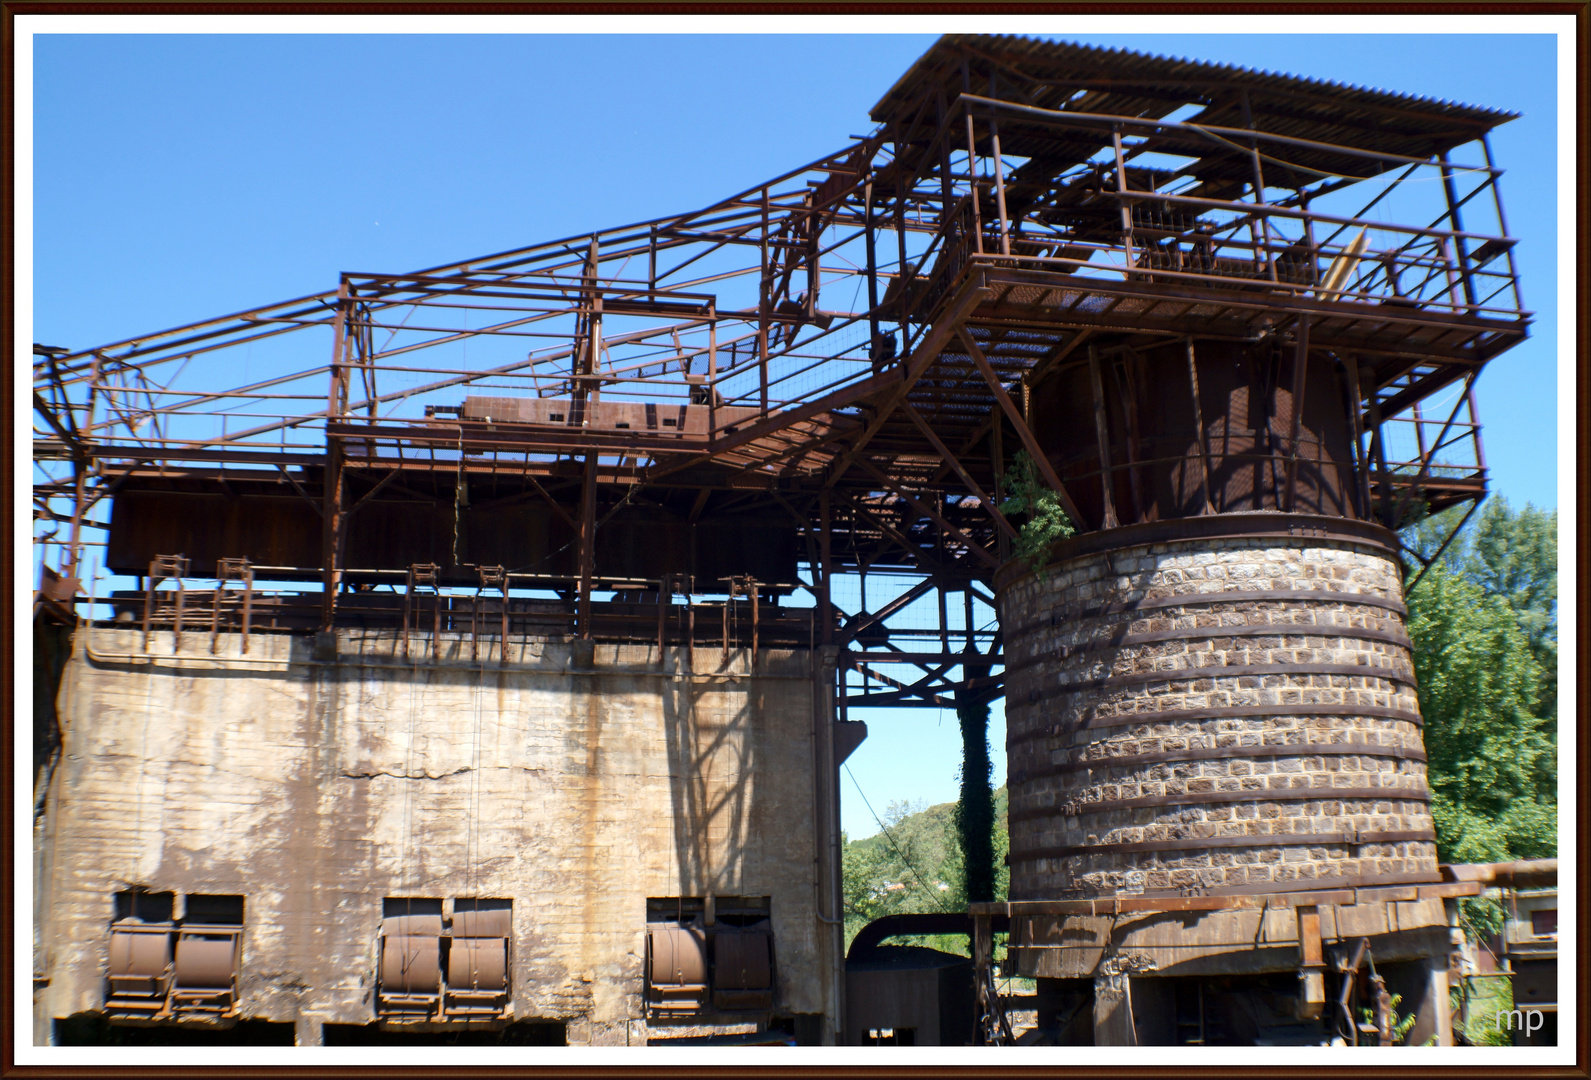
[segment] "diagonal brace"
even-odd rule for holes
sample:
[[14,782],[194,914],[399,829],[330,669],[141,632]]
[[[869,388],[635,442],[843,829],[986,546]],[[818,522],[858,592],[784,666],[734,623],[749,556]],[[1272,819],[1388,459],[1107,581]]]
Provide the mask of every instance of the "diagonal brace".
[[999,559],[928,505],[918,500],[896,484],[864,457],[859,457],[855,462],[882,485],[907,503],[921,515],[932,520],[952,536],[961,542],[993,569],[998,569],[1000,565]]
[[1075,527],[1080,531],[1085,529],[1084,521],[1025,420],[1012,402],[998,376],[981,350],[964,327],[958,327],[957,332],[963,345],[988,384],[1001,408],[1005,413],[1047,484],[1056,492],[1065,511]]
[[929,330],[905,363],[901,382],[884,396],[875,415],[853,445],[833,468],[825,484],[825,489],[832,488],[856,460],[871,440],[883,427],[898,406],[940,353],[966,317],[976,306],[992,296],[993,292],[972,279],[949,306],[943,316]]
[[955,455],[946,446],[926,421],[908,401],[903,401],[900,407],[968,488],[979,500],[999,528],[1014,540],[1017,536],[1016,531]]

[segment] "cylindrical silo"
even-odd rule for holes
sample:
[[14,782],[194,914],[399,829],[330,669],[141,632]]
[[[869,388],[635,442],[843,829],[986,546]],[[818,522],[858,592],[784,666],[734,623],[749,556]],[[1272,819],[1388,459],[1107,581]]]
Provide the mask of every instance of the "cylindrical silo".
[[1173,891],[1246,891],[1436,880],[1436,864],[1417,701],[1399,575],[1389,537],[1374,524],[1300,515],[1246,513],[1179,521],[1175,539],[1163,524],[1136,525],[1082,536],[1063,546],[1042,575],[1013,567],[1000,595],[1008,661],[1007,711],[1012,897],[1026,899]]
[[[1377,961],[1415,981],[1442,967],[1448,934],[1441,902],[1420,899],[1412,886],[1440,881],[1397,538],[1376,520],[1356,415],[1353,360],[1307,352],[1285,335],[1262,341],[1098,342],[1030,388],[1027,422],[1082,517],[1076,534],[1052,544],[1039,564],[1013,559],[996,580],[1006,658],[1010,900],[1032,914],[1013,923],[1015,973],[1040,979],[1041,996],[1094,995],[1095,1037],[1110,1042],[1122,972],[1133,971],[1139,1010],[1179,1009],[1180,995],[1216,993],[1175,979],[1250,979],[1231,1001],[1293,1001],[1276,1007],[1314,1023],[1325,1006],[1320,968],[1309,968],[1298,911],[1309,910],[1330,950],[1361,936],[1372,941]],[[1123,897],[1146,902],[1137,916],[1121,916]]]

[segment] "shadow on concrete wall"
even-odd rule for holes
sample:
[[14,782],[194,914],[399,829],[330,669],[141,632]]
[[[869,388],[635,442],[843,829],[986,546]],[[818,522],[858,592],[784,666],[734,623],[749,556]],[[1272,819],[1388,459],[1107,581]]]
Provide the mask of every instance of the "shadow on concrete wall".
[[[749,677],[726,694],[726,684],[698,684],[687,681],[664,683],[663,710],[668,755],[679,896],[734,895],[742,888],[752,778],[759,766],[756,728],[758,689]],[[703,709],[703,698],[719,699]]]

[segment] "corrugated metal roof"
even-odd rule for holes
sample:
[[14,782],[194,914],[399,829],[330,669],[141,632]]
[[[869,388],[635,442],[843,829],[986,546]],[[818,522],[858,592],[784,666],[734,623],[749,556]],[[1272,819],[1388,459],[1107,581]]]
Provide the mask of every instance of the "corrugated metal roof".
[[[1204,110],[1188,122],[1229,127],[1247,127],[1242,101],[1245,91],[1255,127],[1264,132],[1365,150],[1424,158],[1453,148],[1518,115],[1509,112],[1314,79],[1165,56],[1005,35],[947,35],[934,44],[896,83],[871,111],[874,121],[896,123],[908,142],[925,125],[936,122],[938,92],[949,102],[963,90],[966,75],[974,94],[987,94],[993,78],[998,96],[1053,110],[1161,119],[1187,104],[1200,104]],[[1001,134],[1008,153],[1043,158],[1057,164],[1086,159],[1098,144],[1084,131],[1063,134],[1052,127],[1001,117]],[[1303,167],[1360,176],[1381,170],[1362,161],[1319,150],[1300,149],[1288,158]],[[1165,151],[1203,157],[1213,148],[1193,137]],[[1220,180],[1233,167],[1219,154],[1210,154],[1205,179]]]

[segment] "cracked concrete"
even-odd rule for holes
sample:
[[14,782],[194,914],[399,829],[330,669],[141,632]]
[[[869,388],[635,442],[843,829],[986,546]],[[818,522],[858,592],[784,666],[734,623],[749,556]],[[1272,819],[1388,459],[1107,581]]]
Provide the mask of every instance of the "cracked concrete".
[[448,772],[440,773],[399,773],[387,771],[361,772],[339,772],[340,776],[350,779],[371,779],[383,776],[401,779],[420,780],[439,780],[473,771],[470,767],[465,766]]

